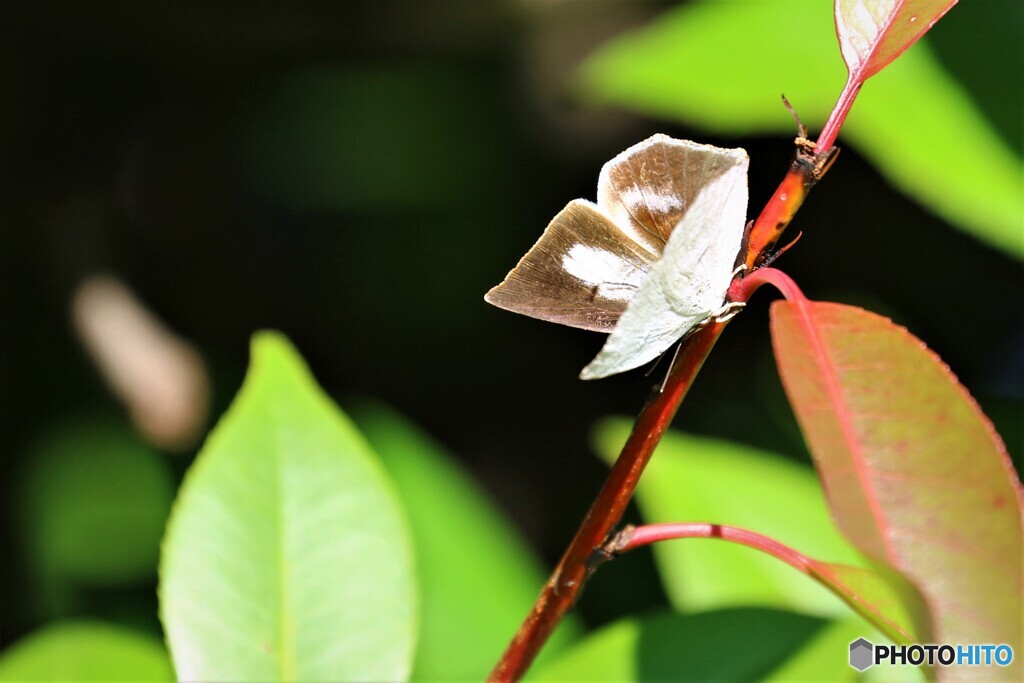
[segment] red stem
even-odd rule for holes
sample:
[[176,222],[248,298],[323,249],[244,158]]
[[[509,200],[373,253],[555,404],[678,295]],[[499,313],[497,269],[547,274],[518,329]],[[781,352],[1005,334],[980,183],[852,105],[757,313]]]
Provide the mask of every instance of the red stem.
[[822,153],[826,152],[832,148],[839,132],[864,81],[851,74],[815,144],[816,149]]
[[716,538],[758,550],[786,563],[831,591],[865,619],[874,624],[897,643],[908,643],[914,640],[909,630],[886,614],[874,600],[864,595],[848,570],[859,571],[854,568],[819,562],[769,537],[741,528],[705,523],[678,523],[674,524],[658,524],[626,528],[606,545],[605,550],[609,557],[660,541],[684,538]]
[[813,575],[806,557],[783,544],[768,537],[742,528],[706,523],[669,523],[646,525],[625,530],[621,535],[621,540],[614,546],[614,551],[618,554],[660,541],[684,538],[716,538],[756,549],[783,561],[805,574]]
[[787,300],[794,301],[802,300],[806,298],[793,279],[783,272],[773,268],[760,268],[745,278],[735,280],[729,290],[728,297],[731,302],[746,302],[758,288],[765,284],[770,284],[780,291]]

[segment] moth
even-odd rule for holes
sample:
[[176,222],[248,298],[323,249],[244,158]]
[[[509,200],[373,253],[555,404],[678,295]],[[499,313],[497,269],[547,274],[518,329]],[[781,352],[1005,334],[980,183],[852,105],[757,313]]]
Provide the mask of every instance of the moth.
[[603,166],[599,176],[596,204],[583,199],[574,200],[555,216],[537,242],[500,283],[486,294],[485,301],[507,310],[548,321],[610,334],[600,352],[581,372],[581,379],[597,379],[633,369],[655,358],[696,327],[733,309],[725,300],[743,237],[748,198],[747,175],[749,158],[743,149],[724,149],[658,134],[625,150]]

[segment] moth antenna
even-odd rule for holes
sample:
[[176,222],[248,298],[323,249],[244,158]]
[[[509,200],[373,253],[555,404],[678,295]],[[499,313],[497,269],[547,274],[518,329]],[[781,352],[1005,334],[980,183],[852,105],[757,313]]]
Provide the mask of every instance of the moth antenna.
[[805,139],[807,138],[807,129],[797,113],[783,93],[781,97],[783,104],[796,121],[798,128],[798,138]]

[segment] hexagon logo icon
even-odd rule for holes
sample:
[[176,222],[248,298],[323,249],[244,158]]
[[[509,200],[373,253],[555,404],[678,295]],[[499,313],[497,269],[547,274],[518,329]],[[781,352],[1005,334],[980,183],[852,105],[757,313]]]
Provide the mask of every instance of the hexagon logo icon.
[[873,644],[863,638],[859,638],[849,644],[849,662],[850,666],[861,672],[873,665]]

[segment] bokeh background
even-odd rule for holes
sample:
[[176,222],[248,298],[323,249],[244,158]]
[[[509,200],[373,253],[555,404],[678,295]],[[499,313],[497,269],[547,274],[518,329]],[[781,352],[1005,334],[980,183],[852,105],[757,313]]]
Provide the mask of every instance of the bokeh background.
[[[176,3],[25,3],[7,6],[0,26],[3,146],[0,269],[0,478],[4,521],[0,533],[0,646],[57,617],[94,616],[156,632],[156,547],[175,489],[205,434],[242,383],[251,333],[271,327],[289,335],[324,386],[345,407],[372,398],[390,404],[458,455],[549,564],[555,562],[607,471],[588,445],[591,427],[603,415],[637,413],[663,369],[584,384],[575,376],[601,345],[603,337],[491,309],[482,301],[568,199],[594,196],[600,164],[654,131],[750,151],[752,213],[768,198],[789,161],[792,135],[707,128],[678,117],[647,117],[643,107],[612,106],[580,90],[579,68],[602,45],[681,4],[643,1],[476,0],[228,3],[188,0]],[[792,228],[805,236],[779,263],[811,297],[860,304],[906,325],[943,357],[995,422],[1015,458],[1023,449],[1024,343],[1020,262],[900,192],[852,145],[809,199]],[[141,430],[86,348],[123,338],[116,319],[100,318],[99,343],[72,317],[84,283],[100,273],[116,278],[152,316],[199,355],[211,393],[193,436],[167,441]],[[767,295],[760,295],[720,341],[675,422],[688,431],[741,441],[802,460],[808,458],[774,370],[767,330]],[[1003,146],[1021,157],[1021,5],[1009,1],[963,2],[928,37],[933,56],[970,98]],[[579,608],[592,626],[665,600],[647,554],[600,572]],[[796,104],[809,94],[787,90],[787,73],[802,70],[799,60],[778,66],[778,85]],[[838,95],[842,73],[836,50],[837,80],[818,84],[827,99]],[[722,53],[750,56],[740,35]]]

